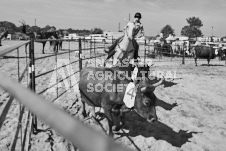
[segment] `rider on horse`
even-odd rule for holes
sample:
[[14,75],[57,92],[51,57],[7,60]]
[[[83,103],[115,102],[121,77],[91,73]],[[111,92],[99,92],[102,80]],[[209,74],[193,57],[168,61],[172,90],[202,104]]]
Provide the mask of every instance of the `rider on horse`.
[[[140,21],[141,17],[142,19],[141,13],[137,12],[134,17],[134,21],[133,22],[135,25],[135,32],[134,30],[135,37],[140,37],[144,36],[144,32],[142,23]],[[109,48],[108,55],[107,59],[110,59],[115,53],[115,48],[119,42],[120,42],[123,37],[121,37],[115,41]],[[138,55],[139,46],[136,40],[134,39],[133,38],[132,42],[135,49],[134,52],[134,57],[132,57],[136,60],[137,60],[139,56]]]

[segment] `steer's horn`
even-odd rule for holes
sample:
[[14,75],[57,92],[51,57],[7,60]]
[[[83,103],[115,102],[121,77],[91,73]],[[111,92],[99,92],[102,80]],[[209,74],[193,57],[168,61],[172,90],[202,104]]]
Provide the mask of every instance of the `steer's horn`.
[[146,92],[150,92],[155,90],[155,87],[151,85],[152,86],[148,85],[150,86],[144,87],[141,88],[141,92],[144,92],[142,93]]
[[152,85],[154,87],[156,87],[162,84],[164,81],[164,79],[165,81],[164,76],[160,81]]
[[147,88],[148,87],[142,87],[141,90],[141,92],[145,92]]

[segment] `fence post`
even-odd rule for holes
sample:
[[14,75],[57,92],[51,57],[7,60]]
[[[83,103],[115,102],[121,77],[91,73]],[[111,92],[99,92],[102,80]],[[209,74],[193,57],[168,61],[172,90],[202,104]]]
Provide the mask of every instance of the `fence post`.
[[146,44],[146,40],[145,38],[145,42],[144,47],[145,45],[144,54],[144,63],[146,63],[146,48],[147,42]]
[[82,43],[81,42],[81,38],[79,38],[79,69],[81,72],[82,66],[82,48],[81,50]]
[[161,45],[156,47],[160,48],[159,51],[159,61],[160,63],[160,59],[162,54],[162,49]]
[[173,59],[173,51],[172,46],[173,45],[169,44],[170,54],[171,58],[171,62]]
[[[71,61],[70,54],[71,56],[70,51],[70,41],[68,41],[68,45],[69,43],[68,48],[69,54],[68,52],[69,56],[69,61],[71,67]],[[72,73],[71,68],[69,68],[69,75],[70,79],[69,77],[70,85],[70,90],[71,88],[71,71]]]
[[182,64],[185,64],[185,54],[184,43],[183,45],[183,53]]
[[[29,48],[29,60],[30,58],[29,67],[29,75],[31,84],[30,85],[30,89],[35,92],[35,65],[34,50],[34,39],[32,38],[30,39]],[[33,118],[32,119],[32,132],[35,133],[36,133],[37,129],[37,117],[33,114],[32,113]]]
[[94,37],[94,51],[95,59],[94,57],[95,61],[95,68],[96,66],[96,42]]

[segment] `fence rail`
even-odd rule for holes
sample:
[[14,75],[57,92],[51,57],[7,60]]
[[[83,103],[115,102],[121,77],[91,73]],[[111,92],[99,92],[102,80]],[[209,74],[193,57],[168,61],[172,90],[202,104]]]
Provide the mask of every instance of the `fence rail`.
[[1,51],[0,52],[0,56],[3,56],[21,47],[29,43],[31,41],[27,41],[23,42],[20,44],[13,46],[7,48]]

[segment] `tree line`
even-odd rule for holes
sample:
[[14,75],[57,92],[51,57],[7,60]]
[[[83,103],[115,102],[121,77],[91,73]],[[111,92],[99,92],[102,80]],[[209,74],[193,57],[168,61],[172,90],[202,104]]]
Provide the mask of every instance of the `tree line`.
[[[185,25],[181,30],[181,35],[184,36],[191,38],[195,38],[203,36],[201,29],[200,29],[203,25],[202,21],[198,18],[200,17],[190,17],[186,19],[186,20],[188,24],[189,25]],[[167,38],[170,35],[175,36],[174,29],[169,25],[164,26],[161,30],[162,35],[163,33],[163,38]]]
[[[66,29],[59,29],[57,30],[55,26],[46,25],[45,27],[32,26],[26,25],[27,32],[34,32],[38,33],[42,31],[43,32],[49,32],[47,31],[52,30],[59,31],[61,34],[66,35],[67,35],[71,33],[76,33],[81,36],[92,34],[103,34],[103,30],[100,28],[94,28],[90,30],[85,29],[79,30],[81,29],[74,29],[70,28]],[[181,35],[184,36],[191,38],[193,38],[202,37],[203,35],[201,29],[201,28],[203,25],[203,24],[199,17],[190,17],[186,19],[188,25],[185,25],[181,30]],[[4,27],[5,28],[10,32],[8,33],[13,34],[17,32],[22,32],[22,25],[18,27],[13,23],[6,21],[0,21],[0,33],[4,31]],[[163,38],[167,38],[170,35],[175,36],[174,29],[171,27],[172,26],[168,24],[161,29],[161,33],[163,34]]]
[[[74,29],[70,28],[66,29],[59,29],[57,30],[55,26],[46,25],[45,27],[33,26],[31,26],[26,24],[26,32],[29,33],[34,32],[38,33],[43,32],[47,32],[51,30],[58,31],[63,34],[66,35],[72,33],[76,33],[81,36],[91,34],[102,34],[103,32],[104,31],[100,28],[94,28],[90,30],[85,29],[79,30],[81,29]],[[4,29],[7,29],[10,34],[14,34],[20,32],[22,32],[22,24],[26,22],[22,21],[20,21],[21,25],[20,26],[16,26],[14,23],[6,21],[0,21],[0,33],[4,31]]]

